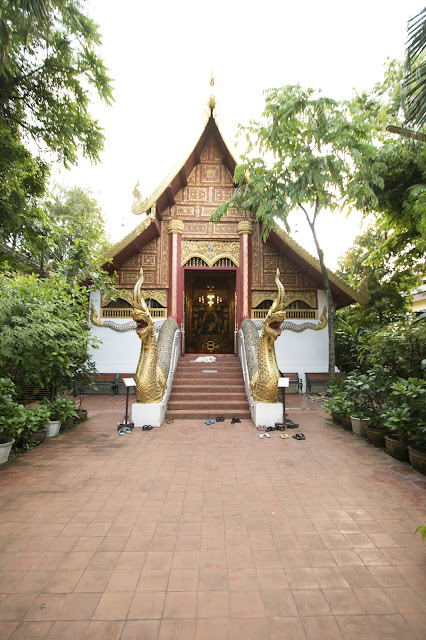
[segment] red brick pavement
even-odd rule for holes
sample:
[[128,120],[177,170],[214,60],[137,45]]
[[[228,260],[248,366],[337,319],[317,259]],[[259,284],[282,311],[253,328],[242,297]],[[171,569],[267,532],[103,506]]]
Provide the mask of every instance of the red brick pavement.
[[286,638],[293,640],[423,640],[426,636],[426,544],[412,531],[426,519],[426,478],[351,434],[331,424],[319,404],[300,396],[287,396],[289,414],[306,436],[305,440],[281,439],[277,431],[262,440],[249,420],[233,425],[228,421],[207,426],[201,421],[178,421],[147,432],[139,429],[125,436],[117,435],[117,423],[124,415],[125,395],[85,397],[89,421],[0,467],[0,639],[91,639],[268,640]]

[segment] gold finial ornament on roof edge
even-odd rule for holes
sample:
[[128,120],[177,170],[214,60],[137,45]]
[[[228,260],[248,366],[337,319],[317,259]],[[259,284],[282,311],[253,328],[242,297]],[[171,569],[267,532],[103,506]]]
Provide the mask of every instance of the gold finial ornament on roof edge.
[[136,332],[141,341],[141,351],[135,375],[136,386],[135,391],[136,399],[137,403],[150,404],[160,402],[164,395],[166,388],[166,379],[158,364],[158,348],[155,329],[149,310],[145,302],[142,291],[143,277],[143,270],[141,267],[139,279],[134,287],[132,317],[136,324]]
[[264,403],[273,403],[278,401],[279,390],[278,385],[278,379],[280,375],[276,359],[275,348],[275,342],[277,338],[281,333],[281,325],[286,316],[285,307],[285,290],[279,278],[280,272],[277,268],[275,281],[278,289],[278,293],[263,323],[259,339],[258,354],[258,368],[250,382],[251,394],[255,402]]

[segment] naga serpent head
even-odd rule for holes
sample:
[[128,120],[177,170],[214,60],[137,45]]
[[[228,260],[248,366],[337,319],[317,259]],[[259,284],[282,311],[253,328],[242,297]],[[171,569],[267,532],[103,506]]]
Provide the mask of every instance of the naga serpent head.
[[134,288],[133,299],[132,319],[136,322],[136,333],[141,340],[144,340],[153,328],[153,322],[148,308],[143,297],[141,288],[143,281],[143,270],[141,267],[140,272],[140,277]]
[[281,325],[285,319],[286,315],[285,306],[285,291],[283,286],[279,279],[280,272],[278,268],[277,270],[275,280],[278,290],[277,296],[274,300],[262,326],[262,328],[268,336],[274,340],[281,334]]

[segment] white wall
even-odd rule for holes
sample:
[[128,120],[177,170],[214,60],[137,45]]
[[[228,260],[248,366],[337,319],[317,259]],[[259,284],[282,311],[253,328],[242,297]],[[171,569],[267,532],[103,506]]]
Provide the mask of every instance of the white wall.
[[[141,342],[137,335],[135,330],[123,332],[118,332],[106,327],[99,327],[91,325],[91,334],[95,336],[102,342],[97,349],[91,349],[91,354],[99,373],[134,373],[139,359],[141,347]],[[91,292],[90,301],[93,303],[98,314],[100,317],[100,292]],[[118,324],[126,324],[131,321],[130,317],[125,319],[111,319]]]
[[[291,373],[296,372],[299,378],[303,378],[304,392],[306,389],[305,372],[316,372],[320,373],[328,371],[328,326],[318,331],[307,329],[299,333],[288,330],[284,330],[275,342],[275,347],[278,366],[281,372]],[[318,305],[320,315],[326,303],[326,296],[324,291],[318,291]],[[313,321],[299,320],[290,320],[296,324],[300,324]]]

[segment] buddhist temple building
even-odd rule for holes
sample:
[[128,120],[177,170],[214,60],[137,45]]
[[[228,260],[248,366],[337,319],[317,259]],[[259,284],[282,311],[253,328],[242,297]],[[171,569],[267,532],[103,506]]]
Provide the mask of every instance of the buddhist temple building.
[[[132,210],[141,220],[134,230],[111,249],[104,267],[109,273],[117,272],[122,293],[118,300],[101,300],[99,294],[92,294],[92,330],[103,343],[93,354],[99,373],[113,375],[117,373],[133,375],[141,347],[131,319],[132,292],[142,266],[144,296],[154,321],[160,322],[169,316],[175,318],[182,332],[181,354],[237,354],[238,327],[245,318],[252,318],[260,325],[276,294],[275,276],[278,267],[285,290],[287,314],[285,327],[276,343],[276,355],[281,371],[296,371],[302,380],[305,372],[322,372],[328,370],[328,341],[326,299],[319,261],[302,248],[277,224],[265,243],[261,240],[262,228],[247,212],[231,210],[217,223],[210,222],[210,217],[219,205],[229,200],[234,190],[233,175],[237,160],[231,147],[226,143],[219,127],[214,98],[211,96],[199,137],[183,161],[148,198],[142,199],[135,189],[136,198]],[[365,303],[367,298],[330,271],[331,286],[336,309],[356,302]]]

